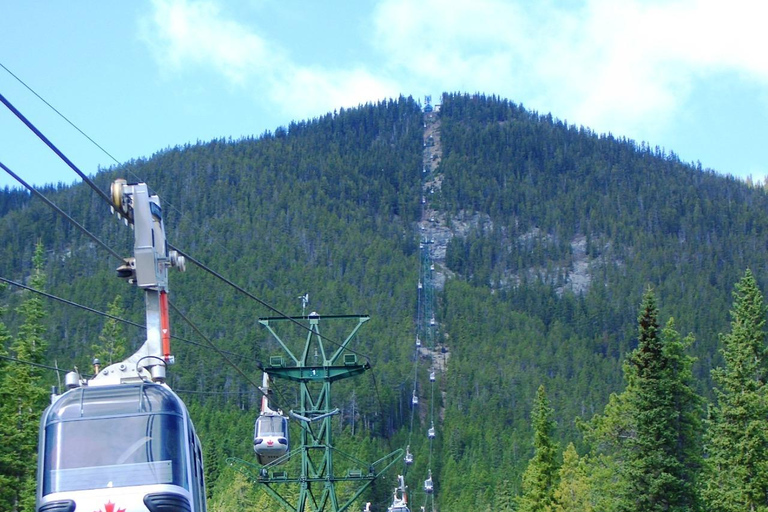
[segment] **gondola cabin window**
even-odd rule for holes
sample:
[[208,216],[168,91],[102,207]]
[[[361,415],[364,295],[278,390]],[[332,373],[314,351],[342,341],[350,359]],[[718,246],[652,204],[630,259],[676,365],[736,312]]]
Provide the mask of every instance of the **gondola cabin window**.
[[122,385],[104,387],[82,388],[66,394],[50,407],[43,431],[45,451],[42,495],[59,492],[156,484],[173,485],[188,489],[184,415],[180,405],[171,392],[159,385]]

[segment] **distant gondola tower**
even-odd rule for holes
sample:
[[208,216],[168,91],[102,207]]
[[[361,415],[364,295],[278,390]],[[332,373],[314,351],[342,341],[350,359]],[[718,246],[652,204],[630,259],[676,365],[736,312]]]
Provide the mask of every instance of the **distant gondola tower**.
[[[262,318],[258,322],[267,329],[284,351],[285,356],[271,356],[269,365],[264,365],[263,369],[270,377],[291,381],[299,384],[300,402],[298,409],[289,413],[300,425],[299,446],[282,457],[286,458],[297,457],[301,467],[276,471],[275,467],[285,461],[278,459],[256,469],[253,464],[234,458],[228,460],[241,471],[254,478],[268,494],[286,510],[293,512],[343,512],[385,471],[402,457],[403,449],[397,450],[373,463],[365,462],[338,451],[333,444],[331,419],[341,411],[332,407],[331,386],[334,382],[359,375],[370,369],[368,361],[360,364],[354,351],[348,350],[348,346],[359,328],[370,319],[367,315],[320,315],[314,311],[307,316]],[[320,334],[320,321],[328,322],[336,320],[357,322],[352,331],[342,343],[335,343]],[[279,323],[308,322],[307,335],[302,346],[298,344],[291,349],[288,342],[278,335],[275,328]],[[298,491],[279,492],[286,484],[298,487]],[[336,485],[342,483],[343,493],[337,494]]]

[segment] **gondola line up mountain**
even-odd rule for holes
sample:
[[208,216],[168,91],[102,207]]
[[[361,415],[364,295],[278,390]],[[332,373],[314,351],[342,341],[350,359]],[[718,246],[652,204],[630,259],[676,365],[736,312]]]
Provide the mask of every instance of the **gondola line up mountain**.
[[[412,389],[408,376],[415,332],[420,233],[436,241],[432,254],[440,277],[435,305],[451,356],[445,368],[442,422],[431,470],[440,488],[439,510],[466,510],[493,504],[503,487],[519,488],[519,479],[532,452],[530,414],[537,388],[544,383],[554,411],[559,441],[584,446],[574,418],[590,419],[622,385],[622,362],[635,345],[637,307],[648,284],[659,298],[662,319],[674,315],[679,332],[695,334],[693,374],[702,395],[712,398],[710,370],[721,363],[717,334],[727,329],[732,287],[748,267],[762,286],[767,282],[768,198],[764,190],[679,160],[672,152],[611,135],[600,135],[499,98],[480,95],[444,94],[436,121],[427,128],[420,104],[406,97],[339,111],[244,140],[219,140],[172,148],[97,174],[94,181],[106,190],[116,176],[138,176],[163,198],[167,225],[174,225],[172,242],[280,310],[299,314],[296,297],[310,290],[317,312],[366,311],[372,318],[358,349],[372,360],[375,375],[370,385],[339,384],[335,399],[343,405],[336,425],[339,448],[365,461],[406,443]],[[21,280],[28,276],[36,242],[46,250],[47,292],[103,310],[118,295],[125,297],[125,318],[140,320],[144,305],[115,285],[113,262],[70,226],[25,192],[0,190],[0,275]],[[204,447],[210,503],[233,507],[239,480],[223,463],[228,456],[252,457],[252,421],[259,408],[259,396],[234,372],[211,362],[215,356],[197,345],[178,346],[179,371],[168,372],[174,389],[183,390]],[[270,312],[203,274],[188,272],[174,281],[174,300],[220,348],[246,356],[242,369],[258,377],[258,364],[277,348],[256,321]],[[47,303],[47,361],[86,367],[104,319]],[[112,247],[125,250],[121,228],[105,221],[101,204],[85,186],[49,186],[41,191]],[[13,334],[21,321],[14,309],[20,294],[6,288],[1,301],[9,306],[3,320]],[[388,503],[393,485],[388,479],[364,497],[366,502]],[[249,505],[277,510],[255,490],[244,490]],[[176,320],[178,335],[194,339],[195,333]],[[425,157],[427,140],[437,157]],[[140,334],[126,333],[134,343]]]

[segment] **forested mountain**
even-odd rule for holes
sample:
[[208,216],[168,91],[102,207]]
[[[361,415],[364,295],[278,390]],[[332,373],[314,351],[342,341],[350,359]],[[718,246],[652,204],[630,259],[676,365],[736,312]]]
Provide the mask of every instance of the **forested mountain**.
[[[674,316],[677,332],[692,335],[692,386],[709,401],[715,398],[710,370],[724,363],[717,334],[728,331],[733,288],[748,268],[765,290],[768,205],[766,191],[681,161],[672,153],[540,115],[504,99],[479,95],[444,94],[438,112],[427,115],[414,99],[404,98],[342,110],[250,139],[212,141],[168,149],[97,174],[94,181],[105,191],[116,176],[147,183],[162,199],[169,241],[283,313],[301,314],[300,294],[310,293],[310,309],[325,314],[363,313],[371,315],[353,348],[371,359],[372,374],[339,385],[334,397],[343,412],[334,425],[343,450],[371,460],[405,444],[408,439],[421,242],[429,242],[438,282],[435,315],[447,365],[440,376],[439,421],[433,472],[441,511],[504,510],[520,490],[523,472],[535,450],[531,412],[542,384],[550,401],[538,397],[539,411],[552,407],[552,435],[561,450],[571,441],[582,455],[593,447],[577,425],[603,413],[610,395],[625,389],[626,362],[638,344],[638,309],[649,286],[657,298],[661,324]],[[37,242],[45,249],[46,292],[104,311],[120,294],[126,318],[143,323],[143,297],[113,275],[119,262],[40,201],[22,191],[0,190],[0,277],[28,283]],[[210,349],[177,340],[169,382],[189,404],[205,447],[210,503],[214,510],[233,510],[244,502],[278,510],[265,494],[241,481],[224,463],[227,456],[251,459],[252,424],[258,409],[258,393]],[[221,349],[240,355],[236,363],[259,382],[258,363],[280,350],[256,320],[277,314],[191,264],[186,273],[171,275],[171,300]],[[87,369],[106,319],[47,300],[45,363]],[[131,254],[132,235],[87,186],[50,186],[40,191],[118,253]],[[13,336],[24,319],[17,306],[28,294],[10,285],[2,293],[0,303],[8,306],[2,319]],[[425,473],[428,417],[417,416],[414,475]],[[392,484],[390,477],[366,497],[384,511]],[[202,343],[194,330],[172,314],[174,334]],[[143,332],[128,327],[125,333],[133,348],[140,344]],[[289,402],[296,391],[284,382],[278,389]],[[341,331],[327,333],[334,339],[343,339]],[[55,372],[42,379],[55,385]]]

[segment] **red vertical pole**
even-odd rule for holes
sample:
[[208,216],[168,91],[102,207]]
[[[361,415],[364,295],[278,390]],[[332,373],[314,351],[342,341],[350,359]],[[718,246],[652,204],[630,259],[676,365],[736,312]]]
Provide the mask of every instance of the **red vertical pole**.
[[161,332],[163,356],[167,362],[171,357],[170,350],[170,338],[169,315],[167,291],[160,291],[160,306]]

